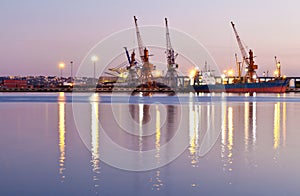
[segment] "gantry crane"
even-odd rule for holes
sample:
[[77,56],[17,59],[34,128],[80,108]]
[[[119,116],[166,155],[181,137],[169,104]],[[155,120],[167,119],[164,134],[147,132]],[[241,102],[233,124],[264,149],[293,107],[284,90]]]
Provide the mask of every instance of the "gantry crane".
[[167,18],[165,18],[166,32],[166,46],[167,64],[167,72],[165,78],[165,82],[168,86],[173,87],[177,87],[177,79],[178,75],[177,72],[178,64],[175,63],[175,60],[178,54],[175,54],[174,49],[173,49],[171,44],[170,33],[169,31]]
[[256,80],[257,75],[255,70],[259,67],[258,66],[254,64],[254,57],[253,52],[250,48],[249,55],[250,56],[248,56],[244,46],[243,45],[241,40],[239,36],[235,27],[235,25],[232,21],[231,24],[233,28],[241,53],[243,57],[243,63],[244,61],[247,65],[247,69],[246,76],[248,82],[255,82]]

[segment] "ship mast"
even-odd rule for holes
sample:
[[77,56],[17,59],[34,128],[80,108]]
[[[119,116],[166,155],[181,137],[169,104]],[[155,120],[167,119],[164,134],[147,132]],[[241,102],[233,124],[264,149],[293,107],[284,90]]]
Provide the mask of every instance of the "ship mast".
[[278,61],[276,56],[275,56],[276,70],[276,72],[275,77],[276,77],[280,78],[281,76],[281,66],[280,61]]

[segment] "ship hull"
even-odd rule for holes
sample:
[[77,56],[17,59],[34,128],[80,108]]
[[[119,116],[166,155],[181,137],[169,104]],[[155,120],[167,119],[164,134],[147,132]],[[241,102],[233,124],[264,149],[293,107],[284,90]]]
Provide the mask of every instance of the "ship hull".
[[289,82],[286,78],[281,80],[275,80],[266,82],[250,83],[242,83],[224,84],[204,85],[195,85],[193,86],[196,92],[208,92],[206,93],[213,92],[218,92],[239,93],[255,93],[253,92],[260,93],[285,93]]

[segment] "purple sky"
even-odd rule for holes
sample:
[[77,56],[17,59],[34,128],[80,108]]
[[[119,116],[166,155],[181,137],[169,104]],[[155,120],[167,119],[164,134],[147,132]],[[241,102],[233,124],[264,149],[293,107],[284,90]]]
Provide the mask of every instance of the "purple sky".
[[[239,51],[231,26],[230,21],[234,21],[241,38],[248,47],[252,49],[257,57],[255,61],[259,66],[259,74],[267,70],[275,70],[274,55],[278,57],[283,67],[283,73],[289,76],[295,75],[299,76],[300,46],[300,2],[296,0],[285,1],[273,0],[260,1],[256,0],[249,1],[227,0],[181,1],[177,0],[167,1],[151,0],[153,1],[135,0],[122,1],[118,0],[78,0],[74,1],[68,0],[54,0],[48,1],[28,0],[24,1],[16,0],[1,0],[0,5],[0,44],[0,75],[59,75],[58,63],[62,61],[67,62],[74,61],[74,69],[76,70],[82,60],[91,48],[101,40],[113,33],[120,30],[134,27],[132,18],[135,14],[139,20],[139,25],[164,25],[164,17],[168,17],[171,27],[182,31],[192,36],[205,46],[211,54],[220,68],[225,69],[235,66],[234,53]],[[67,67],[63,75],[68,75]]]

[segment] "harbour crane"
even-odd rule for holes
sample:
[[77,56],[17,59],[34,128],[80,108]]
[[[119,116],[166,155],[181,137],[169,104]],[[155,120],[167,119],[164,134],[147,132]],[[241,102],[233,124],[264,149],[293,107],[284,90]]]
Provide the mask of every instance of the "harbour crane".
[[243,45],[239,35],[238,34],[238,33],[235,27],[235,25],[231,20],[231,24],[235,34],[238,44],[240,50],[242,55],[243,59],[246,63],[248,65],[250,64],[248,55],[246,51],[244,46]]
[[137,19],[134,15],[134,19],[136,31],[138,45],[139,51],[140,56],[143,64],[142,67],[140,78],[141,83],[146,84],[150,87],[153,83],[153,77],[152,72],[154,68],[153,63],[152,65],[149,61],[149,52],[146,47],[144,47],[141,37],[137,22]]
[[139,29],[137,22],[137,19],[135,15],[134,18],[134,19],[136,31],[138,46],[139,50],[139,54],[141,58],[141,59],[143,63],[146,59],[145,58],[144,52],[144,49],[146,49],[144,46],[143,42],[142,41]]
[[171,44],[170,33],[169,31],[167,18],[165,18],[166,34],[166,46],[167,64],[167,72],[165,78],[167,86],[168,85],[171,87],[177,87],[177,79],[178,75],[176,69],[178,68],[178,64],[176,64],[175,60],[178,54],[175,54],[174,49],[173,49]]
[[139,78],[137,71],[137,63],[135,59],[135,52],[133,51],[131,55],[131,58],[127,49],[127,47],[124,47],[128,61],[129,65],[128,67],[127,65],[128,75],[126,80],[129,86],[136,86],[138,84]]
[[175,58],[176,58],[178,54],[175,55],[174,49],[173,49],[171,44],[170,33],[169,31],[167,18],[165,18],[166,32],[166,49],[167,59],[168,67],[178,68],[178,64],[175,63]]
[[256,81],[257,75],[255,70],[259,67],[258,66],[254,64],[254,57],[253,52],[250,48],[249,52],[249,56],[248,56],[246,51],[239,36],[235,27],[235,25],[232,21],[231,24],[233,28],[241,53],[243,57],[243,63],[244,61],[247,65],[247,69],[246,76],[248,82],[252,82],[251,83]]
[[131,64],[131,61],[129,53],[127,49],[127,47],[124,47],[127,58],[129,65]]

